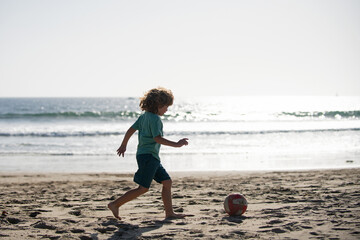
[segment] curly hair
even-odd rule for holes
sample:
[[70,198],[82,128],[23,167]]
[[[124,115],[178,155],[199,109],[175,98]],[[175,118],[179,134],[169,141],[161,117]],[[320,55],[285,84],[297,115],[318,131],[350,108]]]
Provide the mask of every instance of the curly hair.
[[140,98],[140,103],[139,105],[141,109],[156,114],[158,113],[158,108],[160,108],[166,105],[167,106],[171,106],[173,103],[174,97],[171,91],[171,90],[164,88],[160,87],[149,90],[145,93],[143,97]]

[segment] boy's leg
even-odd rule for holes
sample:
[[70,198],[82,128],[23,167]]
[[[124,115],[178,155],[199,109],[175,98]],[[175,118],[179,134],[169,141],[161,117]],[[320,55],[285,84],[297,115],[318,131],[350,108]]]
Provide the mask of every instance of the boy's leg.
[[121,219],[119,216],[119,207],[128,202],[147,192],[150,186],[155,173],[157,168],[161,163],[155,158],[155,162],[151,154],[144,154],[142,155],[137,155],[137,161],[139,169],[134,176],[134,182],[140,185],[139,187],[131,190],[125,193],[125,194],[114,201],[109,203],[108,207],[112,212],[115,218]]
[[170,179],[166,180],[161,182],[163,186],[162,189],[162,198],[164,205],[165,210],[166,218],[183,218],[186,216],[182,214],[177,214],[173,211],[172,200],[171,188],[172,184],[172,180]]
[[125,194],[114,201],[109,203],[108,206],[108,207],[112,212],[115,218],[121,219],[119,216],[119,207],[128,202],[134,199],[147,192],[148,190],[149,189],[141,186],[138,187],[138,188],[130,190],[127,192]]

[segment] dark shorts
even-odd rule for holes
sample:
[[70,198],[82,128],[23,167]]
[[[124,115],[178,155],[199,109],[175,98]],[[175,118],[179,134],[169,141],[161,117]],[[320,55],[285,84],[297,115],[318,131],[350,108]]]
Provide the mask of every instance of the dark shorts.
[[163,167],[158,159],[157,159],[150,154],[142,154],[136,156],[138,165],[138,171],[135,173],[134,178],[134,182],[145,188],[149,188],[153,179],[157,182],[160,183],[163,181],[171,179],[169,175]]

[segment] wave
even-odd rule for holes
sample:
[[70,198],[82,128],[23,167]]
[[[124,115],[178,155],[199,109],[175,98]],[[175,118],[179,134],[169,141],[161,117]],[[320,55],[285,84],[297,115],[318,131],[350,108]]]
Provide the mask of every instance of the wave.
[[39,132],[19,133],[14,133],[0,132],[0,137],[82,137],[103,136],[113,136],[122,135],[126,132],[85,132],[79,131],[81,132]]
[[112,112],[104,112],[92,111],[78,112],[68,111],[66,112],[54,112],[32,113],[10,113],[0,114],[0,119],[25,119],[48,118],[101,118],[120,118],[131,119],[136,118],[140,116],[141,112],[126,111]]
[[[134,120],[138,118],[143,112],[137,111],[120,111],[116,112],[112,111],[89,111],[81,112],[69,111],[64,112],[52,112],[30,113],[10,113],[0,114],[0,119],[9,120],[46,120],[50,119],[67,120],[65,119],[74,120],[86,120],[90,119],[99,120]],[[164,120],[179,120],[192,121],[200,118],[190,112],[183,112],[185,113],[180,113],[166,114],[163,116]],[[202,117],[200,120],[205,120]]]
[[[339,128],[337,129],[300,129],[292,130],[294,129],[284,130],[265,130],[243,131],[182,131],[166,132],[166,135],[170,136],[177,135],[182,136],[186,136],[209,135],[207,136],[216,135],[242,135],[265,134],[293,133],[320,132],[331,132],[354,131],[360,131],[360,128]],[[0,132],[0,137],[53,137],[57,138],[66,137],[86,137],[109,136],[121,136],[125,134],[125,132],[104,131],[105,132],[96,131],[98,132],[84,132],[80,131],[78,132],[40,132],[18,133],[4,132]]]
[[[9,151],[7,152],[0,152],[1,155],[12,156],[20,155],[21,156],[64,156],[112,156],[115,154],[107,153],[98,153],[78,152],[35,152],[34,151],[30,152],[12,151]],[[127,153],[127,155],[131,154],[135,154],[133,153]]]
[[[255,113],[227,114],[223,115],[221,112],[217,113],[200,113],[188,111],[173,113],[168,113],[163,116],[164,120],[169,121],[225,121],[240,121],[259,120],[259,121],[272,119],[275,120],[288,120],[288,117],[292,117],[303,120],[308,119],[360,119],[360,111],[355,110],[353,111],[345,111],[303,112],[302,111],[296,112],[266,113],[261,114]],[[50,112],[28,113],[6,113],[0,114],[0,119],[9,120],[42,120],[55,119],[64,120],[68,119],[79,120],[83,119],[106,120],[133,120],[139,117],[143,113],[140,111],[86,111],[82,112],[70,111],[65,111],[63,112]]]
[[283,112],[279,115],[287,116],[291,116],[299,118],[333,118],[331,119],[340,118],[360,118],[360,111],[332,111],[316,112],[318,111],[312,112],[303,112],[299,111],[301,112]]

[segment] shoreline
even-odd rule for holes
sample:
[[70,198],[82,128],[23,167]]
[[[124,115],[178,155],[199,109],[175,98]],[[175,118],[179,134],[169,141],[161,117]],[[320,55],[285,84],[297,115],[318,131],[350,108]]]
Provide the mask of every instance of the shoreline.
[[[237,155],[230,154],[210,156],[196,155],[164,155],[161,160],[162,164],[168,172],[196,172],[215,172],[219,171],[224,172],[238,171],[241,172],[274,171],[297,171],[320,170],[352,168],[360,168],[360,162],[357,157],[358,153],[350,153],[342,155],[334,155],[327,154],[319,155],[304,159],[300,156],[287,157],[285,156],[276,159],[250,158],[241,158],[241,161]],[[5,156],[0,162],[0,174],[55,174],[59,173],[64,174],[72,173],[76,174],[89,173],[114,173],[127,174],[136,172],[137,168],[135,157],[121,158],[112,155],[104,158],[92,156],[9,156]]]
[[[317,168],[290,169],[285,169],[255,170],[222,170],[216,171],[210,170],[198,171],[200,170],[180,171],[168,171],[170,177],[197,177],[208,176],[213,177],[215,176],[222,177],[238,175],[261,174],[262,173],[283,173],[310,172],[346,170],[352,170],[359,169],[360,171],[360,166],[354,166],[352,167],[339,167]],[[10,172],[8,173],[0,171],[0,178],[7,178],[22,177],[31,178],[36,177],[53,178],[57,178],[61,179],[65,176],[71,177],[74,176],[106,176],[129,177],[133,177],[136,171],[135,169],[134,171],[114,172],[54,172],[38,172],[32,171]]]
[[[288,167],[284,166],[283,168],[272,168],[266,169],[260,168],[259,170],[255,169],[243,169],[245,170],[237,169],[232,170],[224,169],[219,169],[215,170],[211,169],[199,170],[200,169],[192,170],[170,170],[167,172],[177,174],[196,173],[222,173],[237,172],[241,173],[254,172],[254,173],[259,172],[282,172],[305,171],[312,171],[331,170],[354,169],[360,168],[360,164],[354,163],[354,160],[345,160],[346,164],[342,165],[320,166],[309,166],[301,168],[302,167]],[[36,175],[40,174],[44,175],[49,174],[126,174],[124,175],[136,173],[137,167],[135,164],[133,169],[124,171],[119,170],[113,171],[96,171],[92,170],[88,171],[41,171],[35,170],[27,171],[19,170],[21,171],[13,170],[8,170],[4,171],[0,170],[0,175]],[[162,162],[163,166],[164,164],[163,160]],[[170,166],[165,166],[168,168]]]
[[[149,192],[135,200],[126,204],[120,208],[121,221],[115,220],[106,206],[108,202],[118,197],[137,185],[132,181],[133,173],[60,173],[36,174],[30,173],[0,174],[1,215],[0,220],[0,237],[7,239],[33,238],[66,239],[165,239],[173,238],[186,239],[281,239],[285,238],[298,239],[323,238],[360,239],[360,206],[359,201],[360,193],[360,168],[295,171],[257,171],[199,172],[170,172],[173,182],[173,203],[175,211],[191,215],[185,219],[165,220],[161,198],[161,185],[153,182]],[[239,217],[230,217],[224,212],[223,201],[229,193],[241,192],[247,198],[249,205],[244,215]]]

